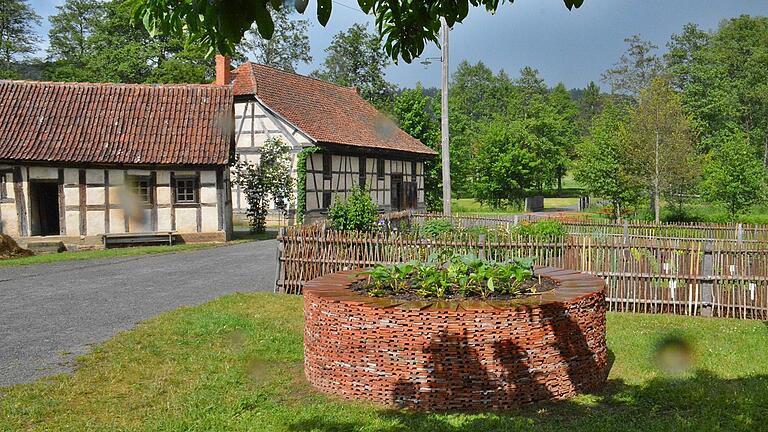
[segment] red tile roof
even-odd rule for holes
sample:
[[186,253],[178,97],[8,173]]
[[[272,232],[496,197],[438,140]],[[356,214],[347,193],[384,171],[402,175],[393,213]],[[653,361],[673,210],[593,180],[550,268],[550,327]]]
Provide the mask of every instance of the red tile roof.
[[0,81],[0,160],[88,163],[209,165],[227,164],[233,142],[232,121],[233,111],[232,86],[191,85],[143,85]]
[[392,121],[359,95],[355,89],[339,86],[309,77],[283,71],[262,65],[246,62],[235,69],[234,92],[235,96],[254,95],[269,108],[303,131],[320,144],[324,143],[377,149],[392,150],[427,155],[436,155],[434,151],[402,130]]

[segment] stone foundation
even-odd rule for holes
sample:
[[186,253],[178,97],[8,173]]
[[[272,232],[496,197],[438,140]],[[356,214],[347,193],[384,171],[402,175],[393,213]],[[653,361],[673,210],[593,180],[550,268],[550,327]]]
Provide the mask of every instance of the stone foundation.
[[358,271],[341,272],[313,280],[304,287],[305,341],[305,374],[310,383],[320,391],[352,399],[367,400],[390,406],[432,411],[469,411],[506,409],[541,400],[570,398],[579,393],[598,390],[606,383],[608,364],[605,334],[605,311],[604,282],[597,277],[553,268],[540,268],[536,273],[554,280],[559,286],[555,290],[515,301],[404,301],[363,296],[348,289]]

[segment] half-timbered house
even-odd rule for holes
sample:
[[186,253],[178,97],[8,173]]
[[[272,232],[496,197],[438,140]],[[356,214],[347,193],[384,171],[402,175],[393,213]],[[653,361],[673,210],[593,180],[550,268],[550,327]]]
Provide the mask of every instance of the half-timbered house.
[[156,232],[167,232],[184,241],[224,241],[230,236],[232,215],[228,165],[234,146],[232,127],[233,94],[231,86],[197,85],[136,85],[0,81],[0,231],[25,242],[43,237],[70,245],[99,245],[104,234]]
[[[238,157],[257,162],[261,147],[267,139],[279,137],[292,147],[295,174],[298,154],[305,148],[315,146],[320,150],[306,159],[306,220],[314,220],[324,217],[328,208],[338,199],[344,199],[353,189],[364,185],[381,210],[421,209],[425,207],[424,186],[424,161],[435,156],[436,152],[406,133],[359,95],[356,89],[334,85],[323,81],[246,61],[234,71],[235,138]],[[245,210],[248,206],[244,195],[236,186],[233,190],[233,205],[236,212]]]

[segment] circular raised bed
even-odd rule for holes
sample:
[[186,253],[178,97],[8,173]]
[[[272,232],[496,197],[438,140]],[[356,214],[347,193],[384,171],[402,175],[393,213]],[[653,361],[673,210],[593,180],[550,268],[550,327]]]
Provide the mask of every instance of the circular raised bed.
[[605,334],[604,280],[587,274],[553,268],[537,268],[534,274],[550,278],[558,284],[555,290],[514,300],[407,301],[364,296],[349,290],[359,270],[331,274],[308,282],[303,290],[305,322],[304,346],[306,378],[318,390],[347,398],[373,401],[391,406],[437,411],[505,409],[540,400],[569,398],[581,392],[597,390],[605,384],[608,370]]

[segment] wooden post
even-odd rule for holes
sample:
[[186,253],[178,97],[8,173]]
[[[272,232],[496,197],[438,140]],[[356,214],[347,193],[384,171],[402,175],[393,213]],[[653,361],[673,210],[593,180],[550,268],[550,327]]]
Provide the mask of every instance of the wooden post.
[[274,292],[284,293],[286,292],[285,285],[285,279],[283,273],[283,264],[282,266],[284,251],[284,245],[283,241],[286,233],[286,227],[280,227],[278,231],[277,242],[278,240],[278,246],[276,250],[276,264],[275,283]]
[[450,167],[449,122],[448,92],[449,76],[449,48],[448,44],[449,34],[449,28],[446,20],[442,17],[441,21],[442,39],[441,47],[442,51],[441,62],[441,151],[443,194],[443,213],[446,217],[451,215],[451,184]]
[[702,283],[701,310],[701,316],[711,317],[713,312],[713,268],[714,264],[713,259],[713,242],[710,240],[705,243],[704,248],[704,252],[700,279]]
[[479,237],[478,245],[479,249],[478,254],[478,258],[482,259],[482,260],[486,259],[485,243],[486,241],[486,234],[480,234]]
[[629,227],[628,225],[629,223],[627,219],[624,219],[623,224],[623,241],[625,244],[629,243]]
[[743,236],[744,232],[743,231],[743,227],[742,223],[738,223],[736,232],[737,244],[741,245],[743,242]]

